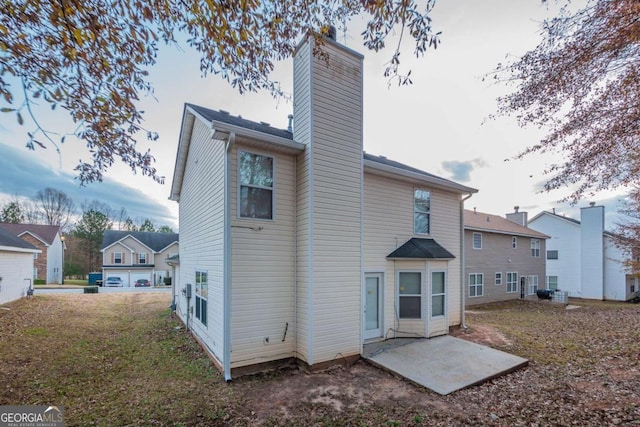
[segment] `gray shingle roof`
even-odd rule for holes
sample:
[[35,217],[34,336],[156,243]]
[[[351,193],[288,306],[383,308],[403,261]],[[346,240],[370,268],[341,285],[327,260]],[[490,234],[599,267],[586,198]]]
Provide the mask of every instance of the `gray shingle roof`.
[[139,241],[154,251],[157,252],[165,248],[171,244],[179,240],[179,235],[175,233],[142,232],[134,231],[106,230],[104,234],[101,249],[104,249],[116,242],[130,236]]
[[388,255],[387,258],[392,259],[396,259],[400,258],[405,259],[455,259],[455,256],[439,244],[434,239],[426,238],[412,238]]
[[15,236],[19,236],[24,233],[27,232],[35,236],[49,245],[51,245],[56,235],[60,231],[60,226],[49,225],[27,224],[0,223],[0,228],[4,229]]
[[293,140],[293,134],[287,130],[276,128],[262,122],[256,122],[242,118],[241,116],[234,116],[227,112],[214,110],[188,103],[186,105],[194,110],[204,118],[209,121],[217,121],[244,128],[253,130],[287,139]]
[[1,227],[0,228],[0,246],[12,247],[24,249],[37,249],[36,247],[22,239],[14,235],[10,232]]

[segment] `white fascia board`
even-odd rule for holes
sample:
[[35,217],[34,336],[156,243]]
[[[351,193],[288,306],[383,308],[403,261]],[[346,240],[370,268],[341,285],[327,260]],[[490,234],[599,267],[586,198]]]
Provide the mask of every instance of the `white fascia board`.
[[[551,237],[542,233],[532,230],[532,234],[528,234],[525,232],[515,232],[499,230],[476,227],[464,225],[464,229],[470,231],[475,231],[489,233],[504,235],[523,237],[527,237],[543,239],[548,239]],[[540,234],[534,234],[538,232]]]
[[156,254],[162,252],[171,246],[175,244],[179,244],[179,242],[180,241],[176,240],[167,245],[163,248],[158,251],[152,253]]
[[214,135],[219,132],[225,134],[235,133],[237,137],[243,137],[257,141],[270,143],[283,150],[295,154],[303,152],[306,147],[304,144],[274,135],[218,121],[211,121],[211,127],[214,131]]
[[[121,242],[128,237],[133,237],[134,236],[128,235],[116,241],[104,248],[99,251],[104,252],[110,248],[114,246],[119,244],[120,245],[131,252],[134,252],[134,250],[123,243]],[[137,241],[140,243],[144,246],[148,248],[148,247],[140,242],[136,239],[135,238],[133,239]]]
[[50,244],[46,242],[43,238],[29,231],[24,231],[17,236],[21,238],[26,234],[27,234],[38,240],[42,243],[47,247],[51,246],[50,245]]
[[365,159],[364,162],[365,172],[368,170],[373,173],[378,173],[384,176],[394,177],[412,182],[421,183],[434,187],[450,191],[454,191],[463,194],[473,194],[478,192],[478,190],[473,188],[462,185],[457,183],[433,176],[428,176],[415,172],[402,169]]
[[14,252],[29,253],[42,253],[42,250],[38,249],[21,248],[17,247],[9,246],[0,246],[0,251]]

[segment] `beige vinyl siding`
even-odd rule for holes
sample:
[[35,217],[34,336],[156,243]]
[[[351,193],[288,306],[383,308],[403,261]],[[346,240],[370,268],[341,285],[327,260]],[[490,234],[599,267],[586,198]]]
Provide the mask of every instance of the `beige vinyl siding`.
[[[450,325],[460,324],[460,219],[460,196],[456,193],[449,193],[439,190],[365,172],[364,177],[364,271],[385,271],[384,315],[385,331],[396,330],[408,333],[398,333],[394,336],[410,336],[414,334],[421,336],[445,333]],[[433,238],[457,258],[450,261],[399,261],[387,260],[386,256],[414,236],[413,212],[414,188],[426,189],[431,195],[431,234],[416,236]],[[397,272],[402,271],[415,271],[420,270],[423,275],[423,320],[399,320],[397,314]],[[446,295],[446,319],[431,320],[429,311],[430,283],[432,270],[446,271],[447,282]],[[447,328],[442,325],[448,322]]]
[[[132,261],[131,248],[123,245],[123,244],[119,242],[114,244],[108,248],[103,252],[103,265],[105,266],[114,265],[118,266],[123,265],[131,265]],[[119,265],[114,263],[114,259],[115,253],[122,253],[122,261]]]
[[273,157],[274,185],[274,220],[242,218],[232,214],[232,301],[231,320],[232,342],[231,364],[232,368],[286,358],[294,357],[295,335],[295,177],[295,156],[265,152],[237,143],[232,150],[231,163],[231,174],[232,192],[230,200],[233,207],[238,206],[238,150]]
[[[183,183],[179,207],[180,221],[180,277],[179,282],[183,288],[189,283],[193,285],[193,296],[190,301],[192,308],[195,301],[195,270],[207,271],[209,291],[207,306],[207,327],[203,326],[194,316],[195,310],[189,314],[192,330],[218,360],[223,363],[223,275],[224,255],[223,251],[224,237],[224,174],[225,146],[224,142],[211,139],[211,132],[206,124],[197,119],[195,120]],[[177,313],[185,320],[187,316],[186,298],[179,293]]]
[[[296,339],[296,357],[308,363],[310,362],[310,353],[311,349],[310,340],[311,311],[309,307],[310,265],[310,210],[311,152],[305,152],[298,156],[296,181],[297,195],[296,229],[297,233],[296,280],[296,325],[295,329]],[[309,75],[311,60],[310,47],[309,43],[304,43],[296,53],[294,60],[294,94],[307,102],[294,102],[294,139],[299,142],[308,143],[312,128],[310,120],[311,112],[311,105],[309,101],[311,96]]]
[[297,70],[294,86],[296,93],[294,139],[308,145],[307,150],[299,156],[298,191],[298,324],[301,358],[311,365],[332,360],[337,356],[357,355],[360,351],[361,291],[361,235],[362,129],[362,58],[329,42],[323,47],[329,56],[329,66],[321,59],[311,58],[310,45],[305,42],[296,54],[294,66]]
[[313,281],[313,364],[360,353],[361,289],[361,239],[362,125],[362,114],[361,59],[331,44],[326,44],[326,48],[329,55],[329,67],[320,59],[313,59],[314,77],[312,81],[314,118],[312,144],[313,156]]

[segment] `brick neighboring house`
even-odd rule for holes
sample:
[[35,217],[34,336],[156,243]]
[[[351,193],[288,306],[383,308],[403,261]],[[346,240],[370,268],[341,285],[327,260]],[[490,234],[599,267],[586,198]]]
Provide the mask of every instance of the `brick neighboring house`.
[[48,283],[60,283],[62,278],[63,270],[63,240],[61,240],[60,227],[51,225],[27,224],[0,223],[0,227],[14,236],[18,237],[34,246],[42,252],[40,253],[34,253],[34,263],[33,278],[45,280]]

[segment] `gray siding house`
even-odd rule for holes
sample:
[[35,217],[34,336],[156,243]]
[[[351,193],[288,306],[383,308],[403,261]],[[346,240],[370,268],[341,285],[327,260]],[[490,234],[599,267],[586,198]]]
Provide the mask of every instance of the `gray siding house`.
[[522,298],[537,298],[536,293],[537,289],[546,289],[545,256],[547,235],[527,227],[527,212],[520,212],[516,208],[515,212],[502,217],[473,210],[465,210],[465,255],[466,307],[478,304]]

